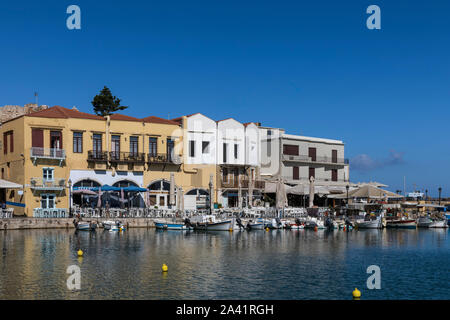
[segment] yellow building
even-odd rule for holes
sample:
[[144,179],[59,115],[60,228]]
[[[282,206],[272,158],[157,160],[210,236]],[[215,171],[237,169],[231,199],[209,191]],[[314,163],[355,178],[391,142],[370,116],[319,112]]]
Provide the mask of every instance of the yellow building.
[[[162,208],[180,206],[185,202],[180,200],[195,195],[195,207],[207,206],[207,202],[210,181],[216,182],[214,165],[203,168],[184,164],[183,131],[178,122],[151,116],[143,119],[117,114],[105,118],[71,109],[56,106],[48,109],[21,116],[3,123],[1,127],[2,147],[3,151],[0,158],[1,178],[23,185],[23,190],[8,190],[4,196],[9,206],[13,206],[15,215],[39,216],[50,211],[56,216],[67,216],[69,207],[73,205],[94,206],[92,193],[97,191],[85,191],[104,185],[123,187],[133,186],[148,189],[148,192],[134,193],[131,201],[126,196],[127,205],[134,206],[143,204]],[[119,192],[107,200],[113,205],[122,199]],[[170,181],[174,181],[175,186],[172,199],[170,195]],[[84,192],[92,195],[83,196]],[[74,200],[69,205],[69,198]]]

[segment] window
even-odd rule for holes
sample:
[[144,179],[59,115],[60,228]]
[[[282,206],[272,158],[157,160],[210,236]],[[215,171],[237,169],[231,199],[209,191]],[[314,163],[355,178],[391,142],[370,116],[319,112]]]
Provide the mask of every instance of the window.
[[309,171],[309,178],[314,177],[315,179],[315,168],[311,168],[310,166]]
[[[111,138],[111,158],[114,160],[120,160],[120,135],[112,135]],[[131,142],[130,144],[130,149],[131,147]]]
[[227,143],[223,143],[223,163],[226,163],[227,161],[227,145],[228,147]]
[[50,148],[55,149],[63,149],[62,138],[62,132],[60,131],[50,131]]
[[100,134],[93,134],[93,154],[95,158],[101,158],[102,146],[102,135]]
[[293,155],[298,156],[299,154],[299,146],[297,145],[293,145],[283,144],[283,154],[286,155]]
[[130,136],[130,154],[135,155],[139,154],[138,153],[138,137],[136,136]]
[[83,147],[82,149],[83,144],[82,143],[83,133],[81,132],[74,132],[73,135],[73,152],[76,153],[82,153],[83,151]]
[[191,157],[195,157],[195,142],[194,140],[190,140],[189,143],[189,156]]
[[209,148],[210,142],[208,141],[203,141],[202,144],[202,153],[205,154],[209,154]]
[[223,168],[222,175],[222,181],[224,182],[228,182],[228,168]]
[[8,152],[8,143],[9,145],[9,152],[14,152],[14,146],[13,131],[8,131],[10,132],[5,132],[3,135],[3,140],[4,154],[7,154]]
[[334,181],[338,181],[338,170],[336,169],[332,169],[331,172],[331,180]]
[[332,150],[332,163],[337,163],[337,150]]
[[53,194],[42,194],[41,197],[41,208],[45,209],[54,208],[55,208],[55,195]]
[[43,180],[46,181],[53,181],[54,179],[54,168],[43,168]]
[[234,144],[234,158],[237,159],[238,159],[238,144]]
[[308,150],[308,155],[311,159],[311,161],[316,161],[316,148],[310,147]]
[[267,157],[271,157],[271,150],[272,132],[271,130],[267,130]]
[[157,138],[155,137],[150,137],[149,140],[149,155],[153,157],[156,157],[157,153]]
[[294,166],[293,169],[293,180],[299,180],[299,168],[298,166]]

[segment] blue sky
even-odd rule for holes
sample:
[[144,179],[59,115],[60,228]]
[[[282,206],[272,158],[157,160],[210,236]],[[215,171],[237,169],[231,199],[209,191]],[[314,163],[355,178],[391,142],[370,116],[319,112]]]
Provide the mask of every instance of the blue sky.
[[[374,180],[386,183],[391,190],[402,189],[404,175],[408,192],[416,187],[436,196],[438,187],[442,186],[444,195],[450,195],[449,103],[450,99],[450,1],[161,1],[73,1],[1,1],[0,7],[0,105],[23,105],[34,101],[34,92],[39,91],[39,104],[73,106],[87,112],[92,112],[91,99],[106,85],[129,106],[127,113],[137,117],[152,115],[171,118],[185,114],[201,112],[215,119],[233,117],[242,122],[257,121],[267,126],[281,127],[290,133],[345,140],[347,157],[351,159],[351,180],[355,182]],[[67,30],[66,25],[66,7],[76,3],[81,9],[81,30]],[[381,30],[367,30],[366,25],[366,7],[376,3],[381,9]]]

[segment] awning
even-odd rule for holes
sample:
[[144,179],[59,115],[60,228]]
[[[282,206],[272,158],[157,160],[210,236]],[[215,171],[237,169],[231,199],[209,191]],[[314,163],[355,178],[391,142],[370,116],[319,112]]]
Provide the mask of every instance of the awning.
[[0,188],[5,189],[23,189],[23,185],[22,185],[12,182],[6,180],[0,179]]

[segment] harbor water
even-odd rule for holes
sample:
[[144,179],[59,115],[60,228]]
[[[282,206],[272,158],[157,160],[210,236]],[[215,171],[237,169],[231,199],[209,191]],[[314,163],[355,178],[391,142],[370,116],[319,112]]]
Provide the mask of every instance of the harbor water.
[[[291,230],[212,232],[162,231],[144,228],[137,228],[121,232],[110,232],[100,229],[95,232],[76,232],[72,230],[11,230],[0,233],[0,299],[289,299],[351,299],[351,294],[356,286],[361,292],[363,299],[450,299],[450,230],[389,230],[333,231]],[[69,276],[66,269],[71,265],[79,266],[81,273],[81,290],[69,290],[66,283]],[[366,282],[369,276],[366,269],[373,264],[380,267],[381,289],[368,290]],[[168,272],[160,271],[163,264],[168,265]],[[79,248],[84,252],[81,258],[76,255]]]

